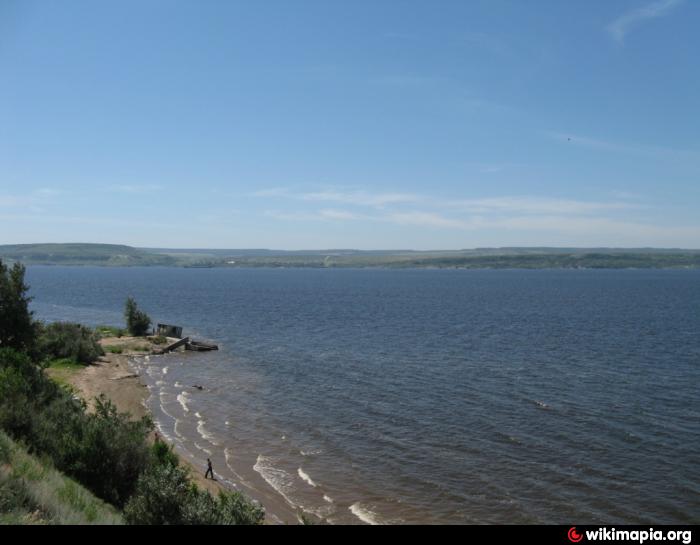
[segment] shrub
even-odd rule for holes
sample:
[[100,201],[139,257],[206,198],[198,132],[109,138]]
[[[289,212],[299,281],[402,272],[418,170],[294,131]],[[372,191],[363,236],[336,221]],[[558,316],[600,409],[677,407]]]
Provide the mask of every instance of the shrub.
[[25,437],[31,435],[38,407],[43,405],[58,395],[59,389],[55,384],[45,378],[40,368],[25,355],[8,348],[2,348],[0,352],[0,427],[16,437]]
[[210,525],[215,524],[240,525],[261,524],[264,519],[264,510],[258,505],[252,502],[239,493],[220,493],[217,499],[208,492],[199,490],[190,481],[188,471],[181,467],[166,465],[154,465],[141,476],[135,494],[124,508],[124,518],[129,524],[152,525]]
[[128,414],[118,412],[115,406],[103,396],[96,399],[95,413],[84,413],[84,407],[76,407],[76,403],[67,395],[63,395],[48,406],[37,425],[37,429],[33,443],[39,450],[48,454],[53,460],[57,468],[72,476],[99,497],[120,508],[134,492],[139,476],[148,466],[152,458],[146,439],[153,423],[147,418],[137,421],[130,420]]
[[91,329],[76,323],[56,322],[42,328],[38,342],[39,352],[45,357],[56,359],[68,358],[80,363],[87,364],[91,363],[104,354],[103,350],[98,341],[99,337],[96,332]]
[[158,465],[169,466],[175,467],[179,465],[179,459],[171,446],[161,441],[156,441],[151,448],[154,463]]
[[140,478],[134,495],[124,508],[124,517],[127,523],[143,525],[185,524],[184,507],[189,501],[193,492],[192,487],[185,469],[177,466],[165,465],[153,465]]
[[85,404],[47,378],[29,358],[10,349],[1,349],[0,354],[0,426],[16,439],[22,439],[31,451],[47,455],[58,469],[75,478],[99,497],[117,506],[122,506],[134,492],[139,476],[151,463],[154,458],[145,439],[154,426],[149,418],[131,422],[128,414],[118,413],[115,406],[104,397],[97,398],[94,413],[86,413]]
[[132,336],[145,336],[148,332],[151,322],[150,317],[146,314],[138,309],[136,302],[133,298],[129,297],[126,302],[125,307],[125,316],[127,329]]

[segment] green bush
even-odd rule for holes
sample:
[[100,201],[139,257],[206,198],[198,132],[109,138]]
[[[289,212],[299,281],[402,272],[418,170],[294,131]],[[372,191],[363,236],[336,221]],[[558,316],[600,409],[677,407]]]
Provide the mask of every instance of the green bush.
[[23,524],[31,523],[44,524],[122,524],[123,520],[113,507],[106,504],[73,480],[57,471],[49,460],[41,460],[31,455],[21,446],[12,442],[8,436],[0,430],[0,461],[6,465],[7,471],[0,470],[0,524],[6,523]]
[[26,356],[9,349],[1,349],[0,354],[0,426],[16,439],[23,440],[31,451],[47,455],[58,469],[75,478],[99,497],[116,506],[122,506],[133,493],[140,474],[151,464],[153,457],[145,438],[153,427],[151,419],[131,421],[128,414],[118,413],[115,406],[104,397],[97,398],[94,413],[87,413],[85,404],[47,378],[39,367]]
[[37,415],[37,410],[53,399],[59,394],[59,387],[44,376],[40,367],[27,356],[8,348],[2,348],[0,352],[0,428],[4,429],[14,437],[27,437],[31,435]]
[[154,465],[145,472],[139,480],[136,492],[124,509],[124,517],[128,524],[151,525],[211,525],[215,524],[238,525],[262,524],[264,518],[264,510],[258,505],[252,502],[239,493],[221,493],[216,499],[207,491],[201,491],[190,481],[188,471],[181,467],[166,465]]
[[152,422],[147,418],[137,421],[131,421],[128,414],[119,413],[114,405],[103,396],[96,398],[95,413],[86,413],[83,407],[76,407],[76,402],[66,394],[52,401],[36,425],[32,443],[39,451],[50,455],[58,469],[73,477],[99,497],[120,508],[134,492],[139,475],[149,466],[152,458],[146,438],[152,427]]
[[179,465],[179,457],[174,453],[173,447],[161,441],[156,441],[151,448],[154,463],[158,465],[171,466],[175,467]]
[[36,325],[28,306],[31,299],[27,294],[29,287],[24,283],[25,267],[17,262],[11,269],[0,261],[0,346],[12,348],[22,351],[29,351],[33,350],[36,337]]
[[67,358],[80,363],[87,364],[91,363],[104,354],[103,350],[98,341],[99,337],[97,333],[91,329],[76,323],[58,322],[41,327],[38,343],[39,352],[46,358],[57,359]]
[[135,301],[133,298],[129,297],[126,302],[125,307],[125,316],[127,327],[127,329],[132,336],[145,336],[148,332],[152,322],[149,316],[143,312],[139,310]]

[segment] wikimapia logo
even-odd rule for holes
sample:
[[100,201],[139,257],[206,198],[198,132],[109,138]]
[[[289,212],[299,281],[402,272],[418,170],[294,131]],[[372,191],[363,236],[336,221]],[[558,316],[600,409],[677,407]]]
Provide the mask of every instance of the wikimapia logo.
[[569,530],[567,535],[569,540],[574,543],[578,543],[579,542],[583,539],[583,535],[578,533],[577,534],[576,527],[571,527]]
[[665,531],[652,528],[645,530],[627,529],[623,530],[619,529],[602,527],[592,531],[586,530],[579,533],[575,526],[569,529],[567,533],[567,537],[571,543],[580,543],[585,537],[587,541],[627,541],[636,542],[642,544],[648,541],[678,541],[686,545],[692,542],[692,530],[671,530]]

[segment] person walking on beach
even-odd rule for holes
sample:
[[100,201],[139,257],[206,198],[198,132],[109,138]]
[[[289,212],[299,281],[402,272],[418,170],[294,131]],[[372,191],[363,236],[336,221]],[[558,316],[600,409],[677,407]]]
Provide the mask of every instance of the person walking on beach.
[[215,481],[214,477],[212,465],[211,461],[208,457],[207,459],[207,470],[205,474],[205,478],[206,480],[211,473],[211,479]]

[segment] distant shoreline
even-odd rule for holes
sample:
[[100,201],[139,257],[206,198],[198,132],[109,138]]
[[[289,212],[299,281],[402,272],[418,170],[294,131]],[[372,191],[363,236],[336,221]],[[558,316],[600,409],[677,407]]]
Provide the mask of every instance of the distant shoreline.
[[28,244],[24,245],[0,245],[0,258],[4,261],[18,261],[26,265],[104,266],[113,267],[155,266],[193,268],[313,268],[466,269],[700,269],[700,250],[649,248],[480,248],[468,250],[430,251],[393,250],[381,251],[337,250],[282,251],[268,250],[234,250],[143,249],[122,245],[92,244]]

